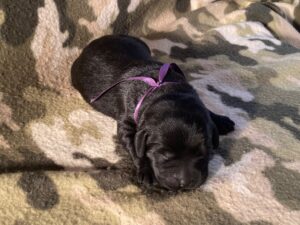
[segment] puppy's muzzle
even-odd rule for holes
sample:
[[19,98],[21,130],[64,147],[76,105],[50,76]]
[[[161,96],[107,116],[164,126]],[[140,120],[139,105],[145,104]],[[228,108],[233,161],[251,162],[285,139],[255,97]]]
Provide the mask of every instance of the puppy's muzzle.
[[197,175],[191,176],[182,175],[177,173],[160,175],[156,177],[159,184],[163,187],[169,190],[175,191],[180,190],[188,189],[192,189],[197,187],[204,182],[205,178],[202,177],[200,172],[198,171]]

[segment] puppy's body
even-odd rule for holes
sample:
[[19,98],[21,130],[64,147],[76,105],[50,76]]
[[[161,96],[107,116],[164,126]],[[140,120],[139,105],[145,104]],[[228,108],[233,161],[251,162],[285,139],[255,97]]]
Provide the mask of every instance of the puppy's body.
[[[156,66],[156,68],[160,66],[151,61],[150,51],[145,44],[137,39],[128,38],[125,36],[105,36],[90,43],[83,51],[81,55],[74,63],[72,67],[72,82],[75,88],[77,88],[86,101],[90,101],[92,97],[98,94],[106,88],[109,87],[119,80],[125,78],[138,75],[142,72],[147,72]],[[111,90],[99,100],[92,104],[93,107],[101,112],[118,120],[120,116],[124,113],[129,106],[134,107],[135,101],[131,92],[136,91],[132,89],[139,89],[147,85],[137,82],[127,82],[129,83],[119,85]],[[135,86],[140,86],[137,88],[133,87]]]
[[[98,100],[91,104],[95,109],[117,120],[118,124],[118,135],[123,145],[129,152],[137,169],[140,181],[147,185],[155,183],[168,189],[176,190],[182,188],[195,188],[205,181],[207,176],[208,156],[210,149],[218,146],[218,129],[223,134],[233,130],[234,123],[227,117],[219,116],[208,111],[202,103],[194,89],[186,82],[180,69],[170,69],[164,81],[178,82],[162,86],[145,98],[139,111],[137,125],[132,118],[137,103],[150,86],[140,81],[128,81],[121,83],[113,88]],[[110,35],[98,39],[92,42],[85,48],[80,56],[74,63],[72,67],[72,83],[82,95],[85,100],[89,102],[95,96],[118,81],[127,78],[137,76],[147,76],[157,79],[159,69],[162,63],[153,60],[148,47],[139,39],[123,35]]]

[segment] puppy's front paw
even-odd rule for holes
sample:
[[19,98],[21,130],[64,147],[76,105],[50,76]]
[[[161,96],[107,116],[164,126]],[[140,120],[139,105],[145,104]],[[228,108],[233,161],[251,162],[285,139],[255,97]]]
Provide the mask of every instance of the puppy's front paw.
[[152,173],[150,169],[149,169],[144,168],[139,170],[138,169],[137,176],[138,183],[144,185],[145,187],[149,187],[152,186],[153,182],[153,177]]
[[220,135],[225,135],[229,133],[230,132],[234,131],[234,129],[235,123],[228,117],[224,116],[220,116],[220,122],[219,122],[217,127]]

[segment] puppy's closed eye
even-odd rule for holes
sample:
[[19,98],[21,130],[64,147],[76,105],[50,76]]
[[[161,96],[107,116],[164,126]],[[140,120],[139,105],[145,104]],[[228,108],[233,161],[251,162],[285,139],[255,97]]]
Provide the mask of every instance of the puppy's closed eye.
[[161,157],[164,161],[171,160],[174,156],[174,154],[167,152],[163,152],[162,154],[161,152]]

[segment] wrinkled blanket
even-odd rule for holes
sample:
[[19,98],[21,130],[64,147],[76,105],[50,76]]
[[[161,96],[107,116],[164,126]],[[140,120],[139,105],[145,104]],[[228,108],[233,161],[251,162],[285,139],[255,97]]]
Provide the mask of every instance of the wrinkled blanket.
[[[262,224],[293,225],[300,224],[300,4],[298,0],[272,1],[256,1],[170,0],[166,1],[150,0],[0,0],[0,224],[81,224],[161,225],[176,224]],[[209,166],[209,180],[197,190],[175,194],[166,192],[148,191],[136,185],[129,157],[116,141],[116,122],[91,108],[70,84],[70,68],[74,60],[91,40],[111,33],[132,35],[142,38],[150,47],[154,57],[163,62],[174,62],[179,65],[208,108],[217,113],[229,116],[236,124],[236,131],[222,138]]]

